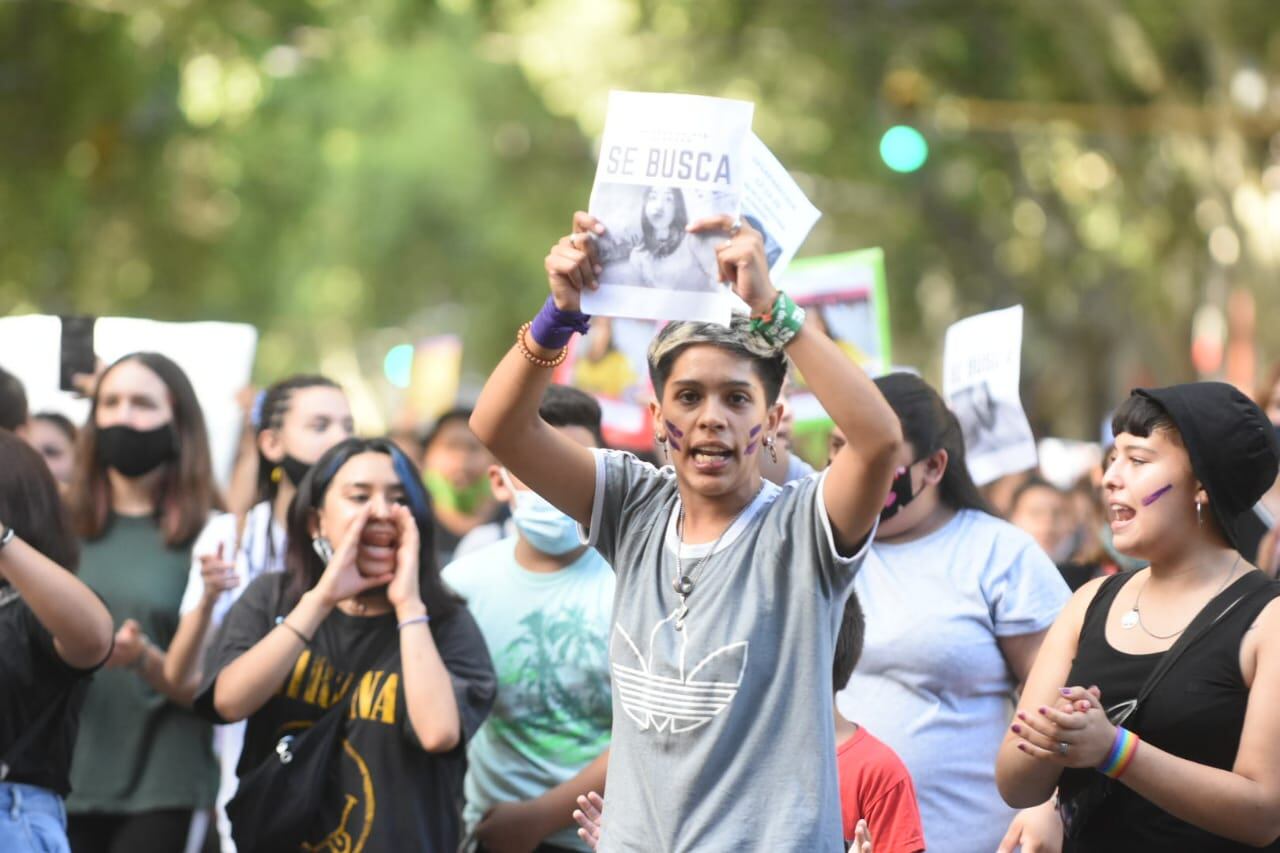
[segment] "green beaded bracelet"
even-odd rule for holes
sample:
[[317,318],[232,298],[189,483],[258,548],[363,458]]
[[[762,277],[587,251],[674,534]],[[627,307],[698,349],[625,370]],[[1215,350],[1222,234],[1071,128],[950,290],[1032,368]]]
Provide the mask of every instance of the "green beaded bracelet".
[[779,291],[770,312],[761,317],[752,317],[751,322],[751,332],[761,338],[771,347],[777,350],[784,348],[799,332],[805,319],[805,310],[799,306],[784,291]]

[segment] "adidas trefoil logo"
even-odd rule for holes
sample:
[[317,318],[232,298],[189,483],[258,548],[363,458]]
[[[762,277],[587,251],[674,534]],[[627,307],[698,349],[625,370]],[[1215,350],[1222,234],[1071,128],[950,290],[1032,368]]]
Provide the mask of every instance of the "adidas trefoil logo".
[[686,622],[683,632],[674,630],[675,611],[657,623],[650,633],[648,655],[644,656],[621,624],[615,624],[611,653],[612,674],[617,684],[623,711],[643,730],[669,731],[676,734],[693,731],[708,723],[731,703],[739,690],[747,661],[748,641],[736,642],[714,650],[686,672],[685,657],[690,636],[697,636],[693,626]]

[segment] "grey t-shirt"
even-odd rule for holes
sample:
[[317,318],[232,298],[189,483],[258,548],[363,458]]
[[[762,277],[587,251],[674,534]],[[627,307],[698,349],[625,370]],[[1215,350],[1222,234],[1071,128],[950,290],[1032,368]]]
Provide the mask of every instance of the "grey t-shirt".
[[[844,605],[867,548],[848,559],[838,557],[822,497],[825,474],[779,487],[768,482],[699,570],[682,632],[674,629],[678,600],[671,583],[676,573],[678,490],[672,469],[658,470],[627,453],[595,450],[598,469],[589,540],[614,567],[617,577],[610,647],[614,716],[602,853],[752,850],[821,852],[844,850],[835,756],[831,674],[834,641]],[[686,572],[712,546],[683,548]]]

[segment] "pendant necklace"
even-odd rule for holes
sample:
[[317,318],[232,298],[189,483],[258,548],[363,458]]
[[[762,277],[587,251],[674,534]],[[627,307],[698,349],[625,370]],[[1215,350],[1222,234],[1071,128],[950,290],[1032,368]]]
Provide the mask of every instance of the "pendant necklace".
[[[1144,581],[1143,586],[1138,591],[1131,609],[1122,616],[1121,627],[1126,630],[1141,626],[1144,633],[1153,638],[1163,640],[1177,636],[1186,630],[1187,626],[1171,634],[1159,635],[1153,633],[1141,622],[1140,607],[1140,599],[1148,581]],[[1213,595],[1210,600],[1215,597],[1226,587],[1227,583],[1234,575],[1242,557],[1238,556],[1230,571]]]
[[759,489],[756,494],[734,517],[708,549],[688,571],[684,570],[683,540],[684,505],[681,501],[677,522],[678,545],[676,558],[677,572],[672,582],[672,586],[680,601],[679,609],[676,615],[675,629],[681,632],[688,612],[687,600],[694,590],[695,583],[701,571],[724,537],[753,503],[759,494]]

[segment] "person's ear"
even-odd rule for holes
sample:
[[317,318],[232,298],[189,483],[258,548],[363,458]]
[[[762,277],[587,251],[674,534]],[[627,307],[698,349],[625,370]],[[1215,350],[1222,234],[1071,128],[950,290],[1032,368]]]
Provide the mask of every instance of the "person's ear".
[[776,438],[778,432],[782,424],[785,413],[785,404],[781,402],[777,402],[768,408],[766,415],[766,434]]
[[487,470],[490,486],[491,493],[494,499],[503,503],[509,503],[514,499],[514,495],[508,486],[506,480],[502,475],[503,468],[498,465],[490,465]]
[[661,404],[655,400],[651,400],[648,404],[649,412],[651,417],[653,433],[655,442],[666,438],[666,429],[662,412]]
[[1201,483],[1196,481],[1194,501],[1202,505],[1202,512],[1209,510],[1211,501],[1208,492]]
[[257,438],[257,445],[259,450],[268,461],[274,464],[279,464],[286,454],[279,430],[272,428],[259,431]]
[[308,513],[308,519],[307,524],[309,536],[313,539],[325,535],[322,520],[318,511],[311,509]]
[[923,486],[937,485],[942,479],[945,474],[949,460],[949,455],[946,449],[939,449],[926,458],[923,468]]

